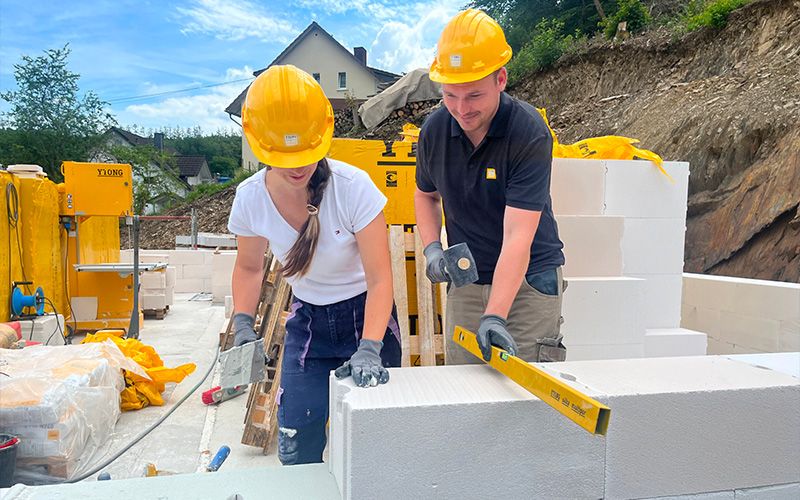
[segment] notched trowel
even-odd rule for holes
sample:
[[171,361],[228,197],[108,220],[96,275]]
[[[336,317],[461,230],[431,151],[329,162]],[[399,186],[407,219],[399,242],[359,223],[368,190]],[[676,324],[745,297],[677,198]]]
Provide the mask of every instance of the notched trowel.
[[266,378],[266,364],[268,360],[265,353],[263,338],[237,347],[231,348],[221,353],[219,358],[220,368],[220,379],[219,383],[222,388],[229,388],[262,381]]

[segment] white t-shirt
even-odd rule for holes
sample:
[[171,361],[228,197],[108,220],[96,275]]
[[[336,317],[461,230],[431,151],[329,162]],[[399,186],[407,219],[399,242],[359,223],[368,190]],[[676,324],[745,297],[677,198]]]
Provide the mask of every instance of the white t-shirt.
[[[317,247],[308,272],[301,277],[295,276],[288,279],[295,296],[304,301],[317,305],[327,305],[351,298],[367,290],[365,274],[354,234],[367,226],[384,208],[387,198],[379,191],[366,172],[343,162],[327,159],[332,174],[325,189],[319,209],[320,234]],[[283,263],[288,252],[300,235],[278,212],[265,185],[266,169],[262,169],[238,185],[228,224],[229,231],[239,236],[258,236],[267,239],[275,256]]]

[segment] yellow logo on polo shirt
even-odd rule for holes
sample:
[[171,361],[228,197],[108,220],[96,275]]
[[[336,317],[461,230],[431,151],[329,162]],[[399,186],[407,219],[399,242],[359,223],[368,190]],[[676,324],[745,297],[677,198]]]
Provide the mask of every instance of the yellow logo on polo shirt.
[[486,171],[486,179],[491,180],[496,180],[497,176],[496,174],[496,170],[493,168],[487,168]]

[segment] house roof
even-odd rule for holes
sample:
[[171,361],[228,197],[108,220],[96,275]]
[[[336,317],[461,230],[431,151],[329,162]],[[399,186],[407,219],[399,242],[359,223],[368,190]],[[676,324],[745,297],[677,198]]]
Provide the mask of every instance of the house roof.
[[153,145],[153,139],[143,137],[129,131],[122,129],[118,127],[111,127],[108,132],[116,133],[132,145],[137,146],[149,145]]
[[176,167],[178,168],[180,177],[193,177],[198,175],[203,167],[208,162],[204,156],[184,155],[175,156]]
[[[143,137],[131,132],[115,126],[112,126],[105,134],[115,133],[122,137],[127,142],[133,146],[155,146],[155,139],[151,137]],[[175,155],[177,154],[177,150],[168,146],[164,146],[162,151]]]
[[[386,87],[385,83],[396,81],[401,75],[395,74],[390,72],[365,65],[351,52],[342,45],[331,35],[319,25],[316,21],[312,21],[310,25],[287,46],[267,67],[258,70],[253,73],[256,77],[273,65],[280,64],[292,50],[296,47],[308,36],[315,30],[319,30],[323,35],[328,37],[334,44],[338,48],[343,51],[359,65],[365,68],[378,82],[379,91]],[[225,112],[241,118],[241,108],[249,88],[249,84],[237,97],[237,98],[226,107]]]

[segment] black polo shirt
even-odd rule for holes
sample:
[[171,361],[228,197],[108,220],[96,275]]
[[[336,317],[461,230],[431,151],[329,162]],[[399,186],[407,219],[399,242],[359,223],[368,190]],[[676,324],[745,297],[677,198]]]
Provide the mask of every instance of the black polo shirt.
[[416,172],[416,185],[423,192],[438,192],[442,198],[449,246],[466,241],[475,258],[479,275],[479,284],[491,284],[502,245],[505,206],[541,212],[540,222],[531,247],[528,272],[539,272],[553,269],[564,264],[563,245],[559,238],[550,195],[552,152],[552,137],[544,121],[534,107],[502,93],[498,110],[482,143],[476,149],[444,106],[427,117],[420,133]]

